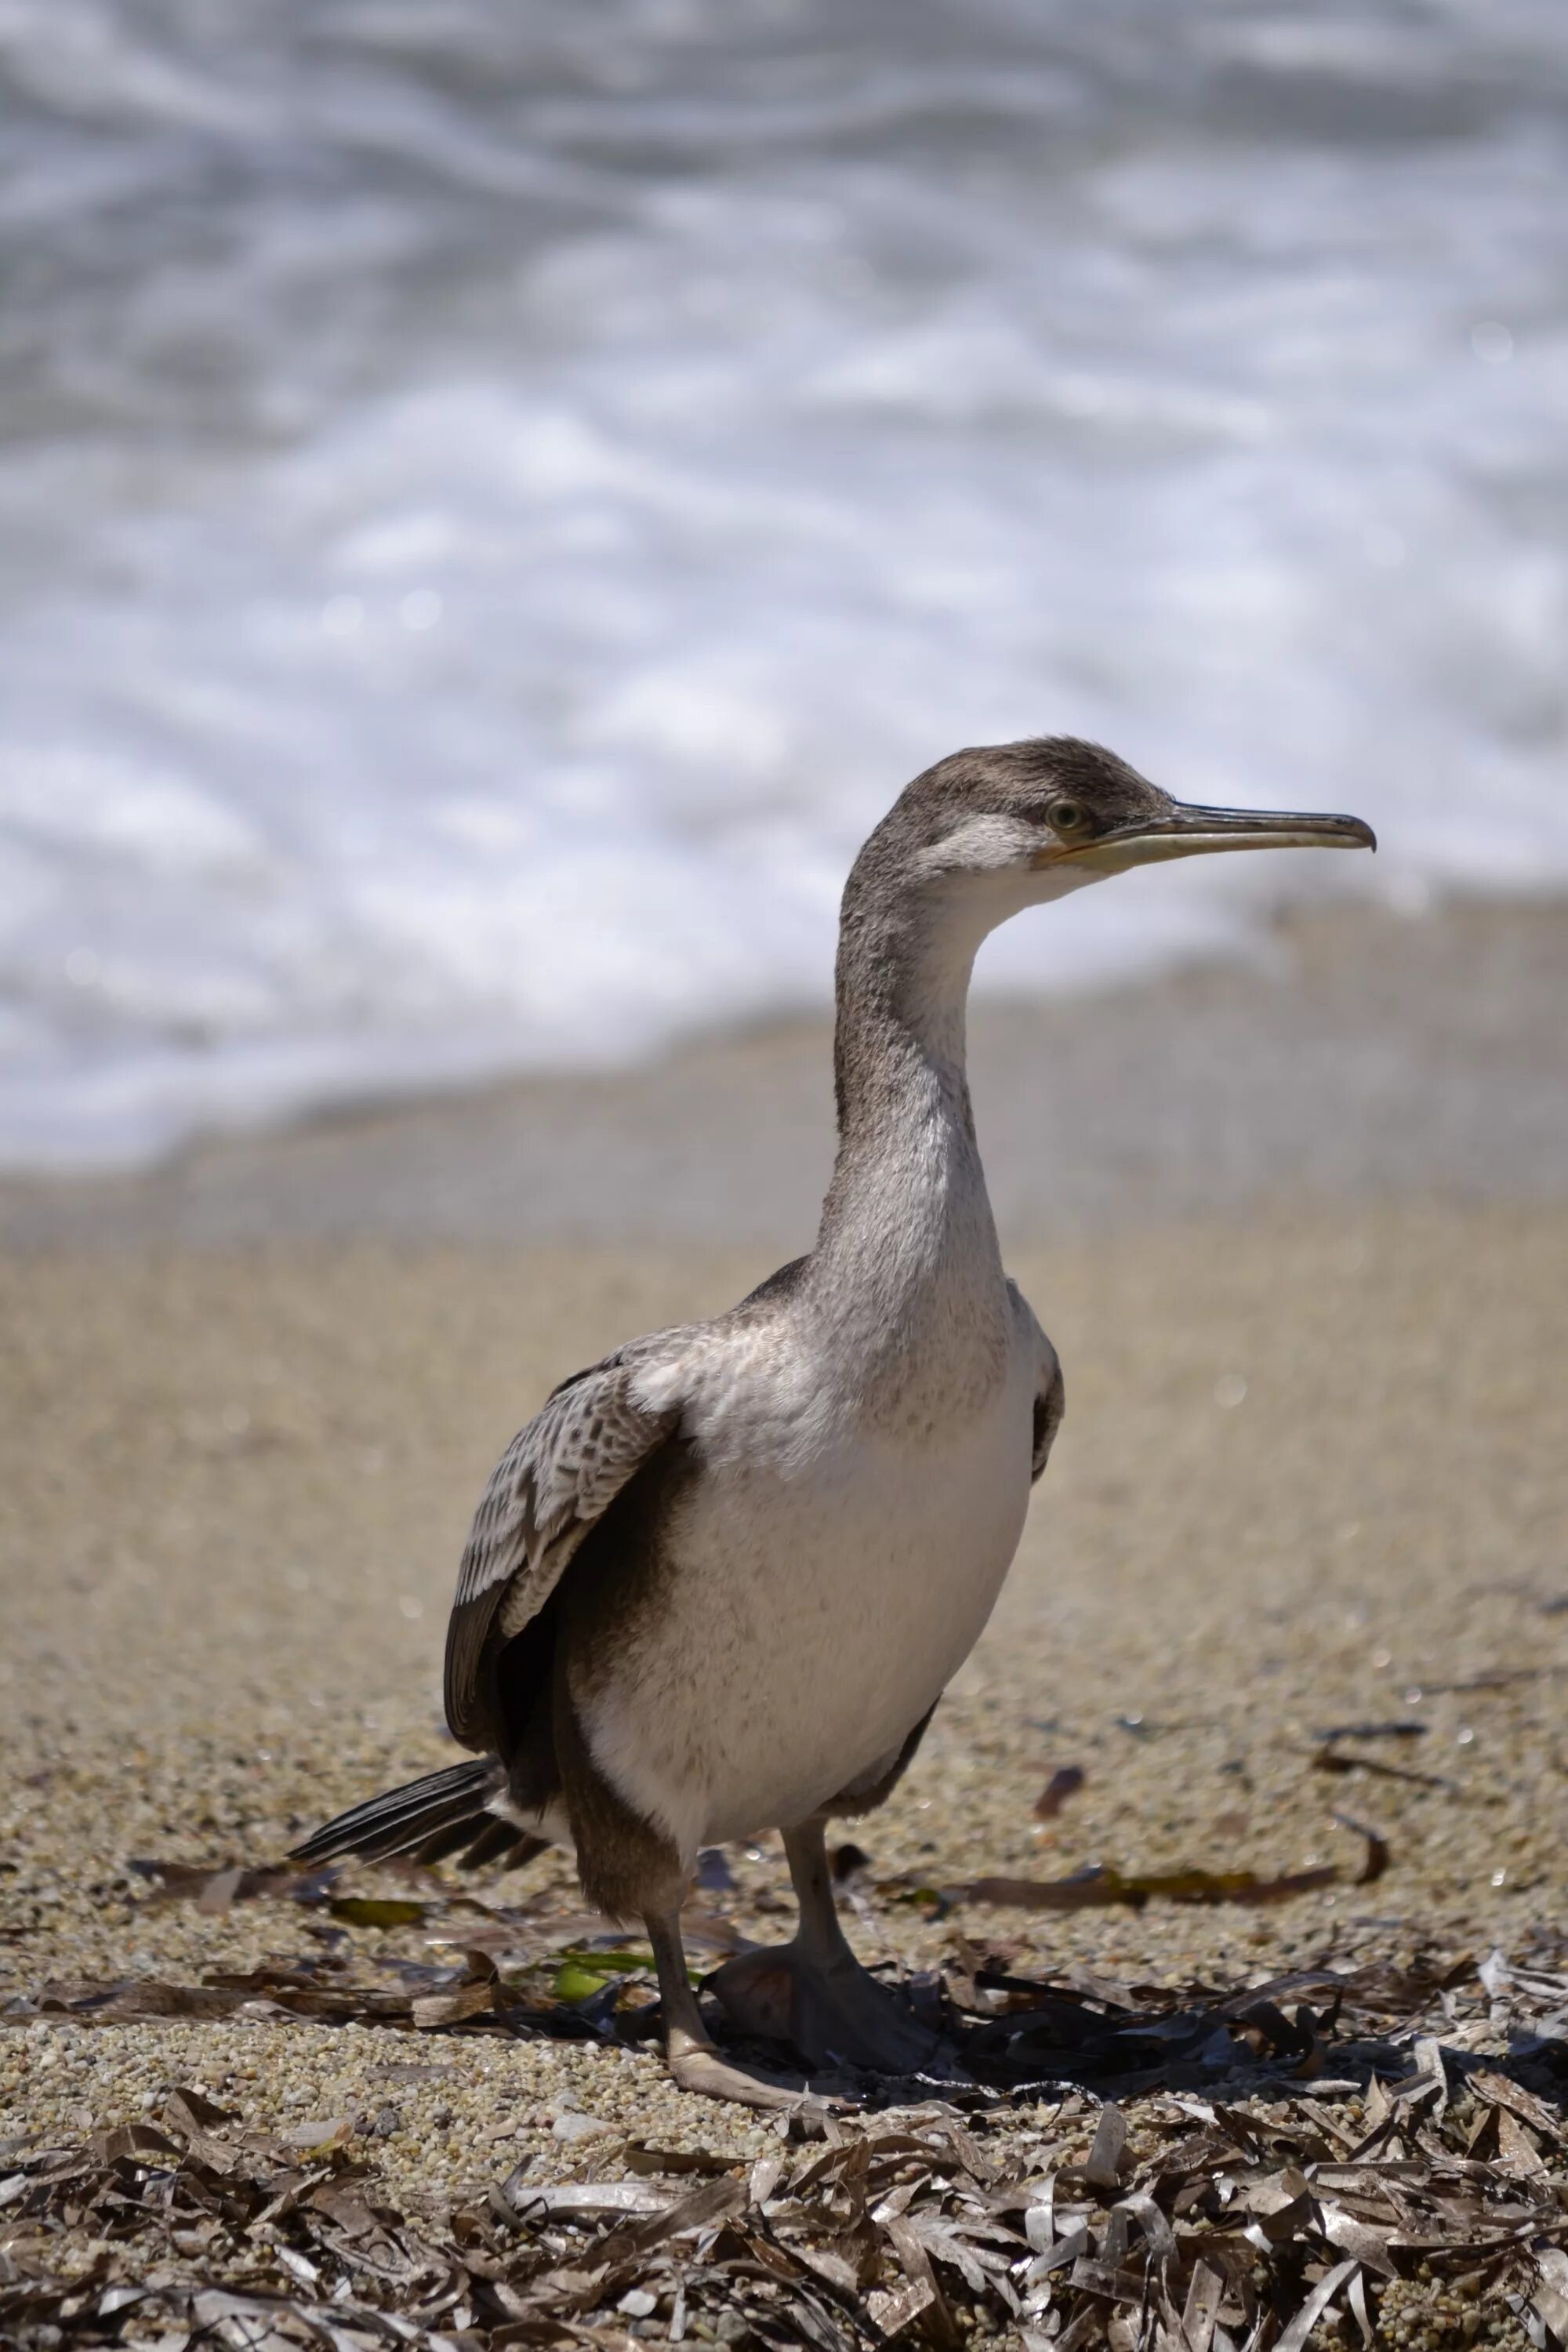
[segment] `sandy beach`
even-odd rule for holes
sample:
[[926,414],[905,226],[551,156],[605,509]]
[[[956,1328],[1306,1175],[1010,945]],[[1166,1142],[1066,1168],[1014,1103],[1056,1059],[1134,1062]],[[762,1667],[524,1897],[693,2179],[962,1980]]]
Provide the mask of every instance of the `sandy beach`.
[[[1568,2352],[1568,11],[1545,0],[1058,6],[697,0],[335,0],[328,6],[0,1],[0,2352]],[[562,1852],[501,1873],[289,1860],[339,1811],[460,1760],[442,1714],[442,1656],[457,1563],[496,1459],[555,1385],[630,1337],[723,1308],[812,1246],[834,1157],[834,961],[889,960],[847,1003],[953,983],[964,921],[1136,860],[1148,868],[1005,923],[974,964],[967,1073],[1002,1253],[1061,1353],[1068,1412],[1005,1589],[889,1805],[830,1840],[846,1933],[927,2033],[897,2081],[742,2031],[723,2009],[725,1958],[785,1940],[796,1916],[778,1830],[697,1855],[682,1920],[700,2003],[728,2062],[787,2078],[787,2109],[701,2102],[670,2084],[647,1925],[591,1911]],[[889,1737],[919,1542],[880,1629],[833,1665]],[[837,1380],[951,1339],[949,1297],[845,1352]],[[893,1153],[864,1160],[860,1231],[921,1213]],[[693,1704],[717,1687],[723,1610],[691,1634]],[[1135,844],[1136,775],[1184,805]],[[1234,858],[1270,810],[1269,841],[1367,854]],[[906,776],[938,834],[880,823]]]
[[[1079,1171],[1010,1256],[1068,1368],[1068,1422],[998,1613],[891,1805],[855,1832],[870,1858],[854,1932],[868,1956],[938,1968],[969,1937],[1021,1969],[1083,1969],[1116,1985],[1246,1982],[1310,1960],[1517,1952],[1561,1921],[1568,1654],[1568,1460],[1561,1438],[1562,1302],[1568,1286],[1568,1186],[1521,1035],[1562,1056],[1546,1013],[1561,935],[1531,912],[1468,982],[1425,940],[1433,998],[1392,965],[1360,1024],[1402,1038],[1398,1084],[1293,1192],[1276,1181],[1278,1088],[1232,1092],[1226,1132],[1194,1127],[1173,1210],[1146,1213],[1159,1132],[1132,1172],[1102,1143],[1096,1215],[1082,1132],[1056,1147]],[[42,1986],[147,1979],[192,1985],[309,1949],[312,1920],[287,1902],[169,1902],[132,1862],[257,1866],[342,1803],[449,1759],[437,1696],[443,1616],[468,1512],[498,1451],[557,1377],[633,1331],[721,1306],[769,1268],[743,1190],[710,1247],[680,1234],[519,1240],[470,1203],[466,1234],[441,1170],[475,1169],[499,1201],[498,1139],[536,1131],[515,1096],[236,1147],[153,1178],[70,1193],[12,1189],[0,1273],[5,1868],[0,1995],[19,2021]],[[653,2054],[592,2044],[443,2042],[377,2029],[171,2019],[99,2030],[61,2021],[0,2033],[5,2131],[65,2137],[147,2113],[177,2084],[199,2083],[253,2125],[392,2113],[376,2160],[405,2199],[447,2201],[503,2157],[554,2177],[613,2158],[617,2142],[562,2144],[563,2101],[621,2132],[754,2157],[771,2126],[670,2093]],[[970,1904],[943,1917],[876,1894],[878,1885],[1058,1877],[1094,1862],[1131,1874],[1199,1868],[1274,1874],[1340,1864],[1337,1882],[1266,1908],[1152,1902],[1056,1917]],[[1330,1047],[1337,960],[1319,943],[1301,988],[1221,972],[1183,980],[1177,997],[1239,1038],[1242,1072],[1289,1066],[1274,1010],[1298,1024],[1296,1118],[1345,1078]],[[1155,991],[1071,1011],[981,1016],[983,1077],[998,1103],[1008,1037],[1015,1105],[995,1152],[1016,1234],[1040,1087],[1018,1040],[1144,1036],[1173,1015]],[[680,1076],[691,1136],[747,1135],[744,1104],[822,1087],[817,1057],[795,1038],[705,1050]],[[1472,1073],[1444,1098],[1449,1181],[1378,1181],[1407,1095],[1439,1052]],[[527,1912],[541,1953],[582,1930],[569,1869],[549,1857],[477,1893]],[[769,1838],[731,1857],[725,1916],[742,1934],[778,1935],[783,1857]],[[335,1927],[351,1966],[371,1976],[438,1958],[422,1927]],[[784,1122],[799,1243],[821,1133]],[[1513,1061],[1495,1051],[1482,1015],[1502,955],[1514,981]],[[594,1082],[590,1131],[619,1083],[623,1131],[637,1133],[644,1078]],[[359,1234],[345,1232],[346,1168],[374,1171]],[[1386,1840],[1388,1868],[1373,1887],[1352,1883],[1366,1850],[1357,1822]],[[1034,1801],[1064,1767],[1084,1781],[1050,1820]],[[1194,1202],[1205,1156],[1231,1172],[1206,1208]],[[1398,1721],[1421,1727],[1400,1738],[1329,1733]],[[363,1872],[345,1885],[395,1895],[397,1880]],[[428,1229],[408,1230],[423,1184]]]
[[[964,1919],[1049,1963],[1091,1965],[1131,1982],[1193,1969],[1215,1978],[1367,1944],[1484,1952],[1559,1916],[1565,1817],[1561,1677],[1568,1673],[1568,1476],[1552,1372],[1568,1263],[1568,1209],[1488,1204],[1196,1221],[1032,1253],[1016,1265],[1069,1366],[1069,1420],[999,1613],[893,1804],[858,1832],[880,1872],[919,1871],[938,1885],[993,1873],[1056,1875],[1095,1859],[1129,1871],[1250,1866],[1266,1874],[1359,1857],[1335,1811],[1368,1820],[1388,1838],[1393,1864],[1373,1896],[1337,1888],[1258,1913],[1164,1905],[1047,1921],[1002,1914]],[[5,1415],[6,1990],[143,1971],[184,1981],[278,1955],[299,1932],[264,1902],[213,1915],[148,1903],[132,1856],[220,1866],[276,1861],[297,1832],[369,1788],[442,1763],[437,1662],[452,1560],[489,1462],[557,1370],[629,1330],[723,1300],[756,1270],[742,1258],[295,1244],[218,1253],[42,1254],[4,1265],[10,1391]],[[20,2116],[49,2126],[113,2120],[161,2081],[229,2072],[234,2048],[198,2025],[57,2037],[47,2073],[24,2036],[0,2038]],[[382,2037],[300,2032],[252,2094],[265,2111],[331,2038],[331,2096],[374,2099]],[[1326,1728],[1396,1718],[1426,1727],[1405,1744],[1343,1743],[1374,1769],[1329,1778],[1312,1762]],[[934,1965],[952,1928],[879,1916],[888,1949]],[[489,2116],[483,2074],[434,2178],[460,2175]],[[548,1890],[575,1912],[567,1872],[549,1859],[501,1885],[510,1901]],[[1081,1767],[1086,1785],[1047,1827],[1031,1806],[1061,1766]],[[738,1864],[746,1886],[776,1893],[783,1869],[770,1841],[765,1865]],[[421,1955],[420,1937],[368,1932],[369,1948]],[[430,2185],[429,2148],[387,2147]],[[652,2095],[657,2066],[634,2059],[638,2099]]]

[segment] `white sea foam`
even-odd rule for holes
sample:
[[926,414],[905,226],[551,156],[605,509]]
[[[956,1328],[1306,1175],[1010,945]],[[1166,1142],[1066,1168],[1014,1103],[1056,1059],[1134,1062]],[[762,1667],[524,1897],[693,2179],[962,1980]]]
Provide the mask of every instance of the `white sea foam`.
[[1256,1],[1074,11],[952,0],[502,6],[501,0],[171,0],[132,15],[100,0],[9,0],[0,18],[10,177],[0,197],[0,1160],[18,1167],[112,1166],[331,1100],[647,1054],[679,1034],[825,1002],[837,890],[853,847],[906,776],[958,743],[1059,730],[1097,735],[1192,797],[1355,808],[1384,835],[1381,860],[1237,860],[1141,877],[1011,927],[985,952],[991,986],[1077,986],[1245,942],[1282,891],[1560,887],[1567,877],[1568,20],[1553,0],[1388,0],[1343,19]]

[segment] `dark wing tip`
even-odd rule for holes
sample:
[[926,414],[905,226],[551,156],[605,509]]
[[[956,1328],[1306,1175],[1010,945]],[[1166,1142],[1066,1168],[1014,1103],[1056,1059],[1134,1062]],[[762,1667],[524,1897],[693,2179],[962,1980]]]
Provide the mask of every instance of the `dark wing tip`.
[[505,1592],[505,1585],[497,1583],[469,1598],[455,1601],[448,1622],[443,1673],[443,1699],[447,1725],[454,1737],[464,1744],[480,1748],[492,1745],[490,1711],[483,1684],[487,1641]]

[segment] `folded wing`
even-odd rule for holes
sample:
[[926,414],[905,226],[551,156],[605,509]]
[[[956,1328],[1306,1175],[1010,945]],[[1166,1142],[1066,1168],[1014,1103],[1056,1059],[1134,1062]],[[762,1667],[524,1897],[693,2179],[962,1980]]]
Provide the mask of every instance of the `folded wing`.
[[1034,1352],[1036,1381],[1032,1437],[1031,1482],[1037,1482],[1047,1465],[1065,1409],[1065,1388],[1058,1355],[1016,1284],[1009,1279],[1007,1286],[1016,1317]]
[[542,1609],[582,1541],[629,1480],[674,1435],[683,1407],[668,1374],[681,1335],[668,1332],[617,1351],[559,1387],[503,1454],[478,1508],[460,1566],[447,1641],[444,1690],[447,1720],[456,1738],[479,1751],[497,1745],[489,1670],[500,1648]]

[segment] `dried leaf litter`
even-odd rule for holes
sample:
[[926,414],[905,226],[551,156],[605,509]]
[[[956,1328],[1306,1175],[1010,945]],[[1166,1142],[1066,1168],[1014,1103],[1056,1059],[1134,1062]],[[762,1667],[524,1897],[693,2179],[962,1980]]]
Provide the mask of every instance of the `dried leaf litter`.
[[[473,2186],[438,2213],[409,2210],[376,2163],[384,2112],[304,2116],[282,2131],[248,2128],[231,2106],[183,2084],[145,2117],[64,2142],[22,2136],[0,2147],[0,2337],[29,2347],[207,2340],[253,2352],[282,2345],[488,2347],[660,2341],[849,2348],[900,2339],[956,2350],[967,2343],[1299,2352],[1309,2343],[1546,2345],[1568,2340],[1568,1953],[1538,1944],[1527,1964],[1488,1956],[1304,1969],[1248,1987],[1111,1988],[1085,1975],[1024,1977],[999,1948],[954,1933],[950,1968],[910,1987],[945,2032],[949,2080],[814,2077],[795,2114],[763,2124],[760,2156],[668,2147],[564,2110],[563,2144],[589,2167],[575,2179],[473,2165]],[[477,2035],[515,2042],[590,2037],[605,2054],[635,2048],[656,2021],[646,1954],[598,1928],[542,1950],[542,1918],[435,1894],[384,1900],[459,1948],[450,1964],[402,1962],[396,1984],[342,1965],[266,1969],[195,1984],[45,1985],[5,2004],[5,2023],[34,2038],[149,2016],[374,2026],[427,2053]],[[320,1880],[292,1893],[331,1915],[355,1903]],[[734,1941],[721,1915],[706,1915],[693,1941],[713,1956]],[[207,1889],[192,1875],[175,1891],[200,1903]],[[387,2075],[441,2072],[412,2060]]]

